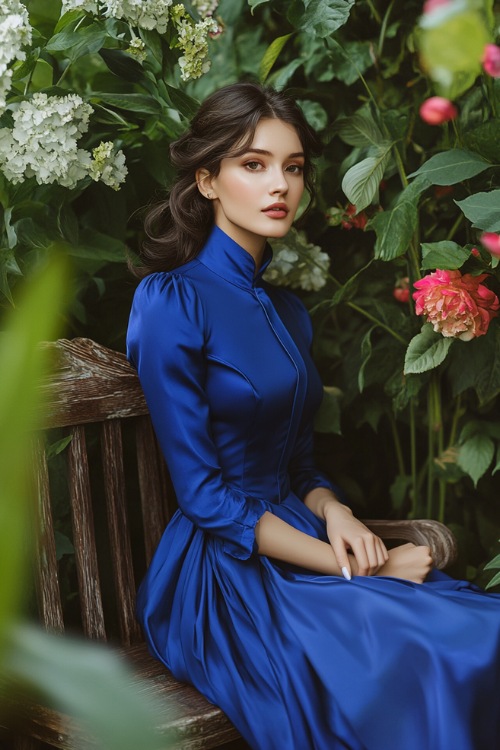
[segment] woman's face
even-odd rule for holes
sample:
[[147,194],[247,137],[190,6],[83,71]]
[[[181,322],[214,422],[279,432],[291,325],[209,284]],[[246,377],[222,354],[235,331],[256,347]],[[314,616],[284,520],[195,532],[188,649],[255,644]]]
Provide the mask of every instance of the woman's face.
[[296,214],[304,189],[303,169],[305,160],[302,145],[295,129],[290,125],[278,119],[262,119],[257,126],[252,143],[244,154],[221,160],[219,175],[211,177],[201,170],[198,174],[200,190],[213,198],[216,225],[254,256],[261,252],[268,237],[276,238],[282,237],[288,232]]

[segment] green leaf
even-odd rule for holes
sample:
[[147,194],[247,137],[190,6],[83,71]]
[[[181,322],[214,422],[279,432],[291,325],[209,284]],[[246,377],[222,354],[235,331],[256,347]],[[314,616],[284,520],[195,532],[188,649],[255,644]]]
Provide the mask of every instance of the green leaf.
[[481,340],[482,348],[485,354],[485,366],[481,367],[475,361],[467,366],[476,370],[475,387],[481,406],[489,402],[496,398],[500,392],[500,328],[497,326],[492,326],[490,330]]
[[362,361],[358,374],[358,387],[361,394],[364,389],[364,371],[372,353],[371,335],[377,326],[371,326],[362,339],[360,348]]
[[315,432],[326,433],[341,434],[341,426],[340,422],[341,414],[340,401],[341,403],[342,393],[338,388],[325,386],[323,390],[323,399],[320,408],[315,417],[314,428]]
[[195,115],[199,108],[199,101],[177,88],[168,84],[165,84],[166,89],[171,102],[174,108],[178,110],[185,118],[190,119]]
[[342,181],[342,189],[350,202],[355,205],[358,212],[367,207],[373,200],[377,194],[379,186],[390,158],[390,154],[391,144],[385,144],[385,147],[380,146],[375,155],[367,157],[347,171]]
[[499,572],[487,583],[485,588],[487,590],[499,584],[500,584],[500,572]]
[[457,462],[460,467],[471,477],[476,487],[478,481],[485,473],[493,460],[494,452],[494,443],[492,439],[484,434],[477,434],[464,442],[459,448]]
[[376,258],[386,261],[390,261],[404,254],[408,249],[418,223],[418,213],[417,204],[404,200],[392,209],[377,213],[368,223],[367,227],[374,230],[377,235],[374,252]]
[[471,221],[474,227],[490,232],[500,232],[500,189],[496,189],[488,192],[482,192],[476,193],[460,201],[455,201],[469,221]]
[[407,475],[398,475],[390,487],[390,492],[393,509],[397,510],[401,509],[412,485],[412,477]]
[[104,93],[100,92],[91,94],[90,102],[95,103],[104,103],[115,107],[137,113],[158,115],[161,111],[161,106],[157,100],[150,96],[136,93],[123,94],[119,93]]
[[417,374],[431,370],[437,367],[443,362],[454,339],[450,337],[447,338],[438,333],[434,332],[430,324],[424,324],[420,333],[415,336],[409,343],[405,358],[404,374],[408,374],[413,373]]
[[291,23],[298,29],[322,38],[326,38],[346,23],[348,19],[355,0],[300,0],[299,2],[295,0],[290,5],[288,16]]
[[275,39],[268,47],[260,63],[259,70],[259,79],[261,83],[265,82],[273,66],[278,58],[286,43],[290,39],[293,34],[286,34]]
[[80,29],[76,32],[71,29],[67,28],[53,36],[48,42],[45,49],[50,53],[64,52],[66,57],[72,62],[86,55],[97,52],[103,47],[106,37],[106,30],[98,23],[94,23],[89,26]]
[[409,177],[415,177],[419,175],[425,176],[433,185],[453,185],[469,178],[473,177],[489,168],[491,164],[481,157],[474,153],[460,149],[450,149],[450,150],[434,155],[417,170],[409,175]]
[[69,444],[72,440],[72,434],[63,438],[48,445],[45,452],[47,459],[49,459],[61,453]]
[[271,0],[248,0],[249,5],[253,14],[254,9],[258,6],[265,3],[269,2]]
[[335,123],[333,129],[333,133],[338,135],[344,142],[350,145],[363,147],[372,145],[379,146],[384,143],[384,137],[368,111],[362,110],[349,117],[341,117]]
[[371,41],[349,41],[345,42],[341,45],[335,38],[331,37],[325,40],[327,44],[329,52],[329,61],[328,68],[323,71],[319,72],[318,80],[328,80],[337,79],[349,86],[359,79],[360,75],[364,74],[366,70],[374,64],[373,45]]
[[444,241],[421,244],[422,252],[422,263],[421,267],[423,270],[436,269],[454,270],[459,268],[470,258],[470,251],[464,248],[452,241]]
[[0,466],[1,488],[0,517],[0,574],[2,582],[0,589],[0,649],[5,635],[2,629],[15,615],[24,587],[23,576],[27,571],[26,551],[30,549],[29,530],[30,496],[29,469],[30,465],[29,444],[25,436],[37,428],[40,402],[40,395],[36,385],[46,370],[46,363],[38,347],[40,341],[57,337],[61,310],[67,295],[68,282],[66,262],[61,258],[51,260],[40,274],[26,285],[16,309],[12,310],[4,324],[4,332],[0,338]]
[[140,63],[124,52],[120,50],[101,48],[99,54],[102,58],[111,72],[129,82],[140,82],[146,80],[143,68]]
[[76,718],[97,741],[98,746],[110,750],[157,750],[168,745],[166,738],[160,738],[154,729],[159,723],[160,710],[147,688],[128,669],[117,653],[104,645],[48,633],[32,625],[24,624],[11,629],[8,654],[3,672],[11,684],[20,682],[40,694],[59,710]]
[[500,568],[500,554],[498,554],[495,558],[487,563],[484,567],[485,570],[493,569],[497,569]]
[[480,155],[491,162],[496,163],[500,163],[500,119],[494,118],[478,125],[465,132],[462,137],[463,144],[468,149]]
[[500,468],[500,445],[497,446],[496,457],[496,462],[494,467],[492,471],[492,475],[496,473]]
[[319,103],[314,101],[297,99],[296,102],[302,110],[309,124],[317,131],[324,129],[328,121],[328,115],[324,108]]

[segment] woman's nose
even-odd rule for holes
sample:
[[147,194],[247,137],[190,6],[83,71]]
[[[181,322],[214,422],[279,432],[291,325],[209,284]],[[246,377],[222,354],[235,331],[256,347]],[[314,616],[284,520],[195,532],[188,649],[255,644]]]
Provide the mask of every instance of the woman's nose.
[[277,193],[282,194],[286,193],[288,190],[288,182],[286,178],[285,174],[281,168],[272,171],[272,175],[270,183],[270,188],[269,192],[273,194]]

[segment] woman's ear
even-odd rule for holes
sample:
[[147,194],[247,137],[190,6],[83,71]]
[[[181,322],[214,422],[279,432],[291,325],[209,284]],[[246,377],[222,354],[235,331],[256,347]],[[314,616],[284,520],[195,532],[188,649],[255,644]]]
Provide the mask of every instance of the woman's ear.
[[197,170],[195,175],[198,188],[201,194],[205,197],[210,200],[214,199],[216,196],[213,189],[211,176],[209,172],[206,168],[201,168]]

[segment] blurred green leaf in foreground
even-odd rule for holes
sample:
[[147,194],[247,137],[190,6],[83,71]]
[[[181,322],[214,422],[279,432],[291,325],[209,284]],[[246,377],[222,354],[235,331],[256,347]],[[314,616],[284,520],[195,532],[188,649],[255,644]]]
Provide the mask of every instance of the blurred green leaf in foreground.
[[27,284],[19,306],[9,314],[0,337],[0,577],[0,674],[1,679],[0,708],[2,721],[13,692],[27,702],[33,695],[76,719],[79,724],[78,737],[82,739],[87,731],[101,748],[108,750],[152,750],[160,747],[160,740],[153,729],[159,722],[153,706],[140,692],[140,687],[120,659],[104,646],[47,633],[21,619],[22,595],[27,588],[29,553],[34,546],[29,532],[33,510],[29,485],[30,453],[30,434],[37,426],[37,415],[40,411],[38,382],[47,372],[38,342],[56,338],[70,283],[67,264],[62,258],[52,258],[41,272]]

